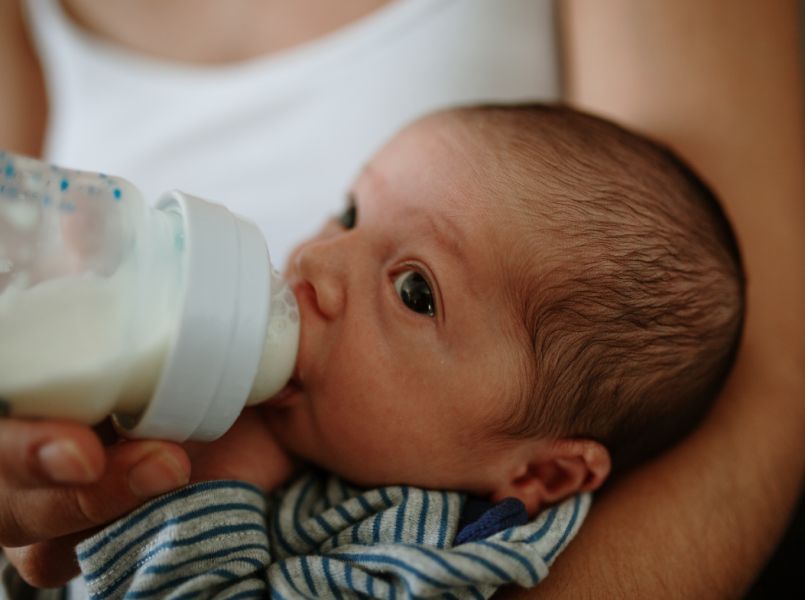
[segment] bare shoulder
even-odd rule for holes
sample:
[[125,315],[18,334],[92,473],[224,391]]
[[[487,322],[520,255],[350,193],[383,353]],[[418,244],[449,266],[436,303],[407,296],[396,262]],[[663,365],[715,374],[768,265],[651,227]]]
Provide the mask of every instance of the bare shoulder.
[[44,85],[40,68],[23,19],[22,0],[0,0],[0,75],[2,79],[0,86],[0,148],[7,149],[35,156],[40,153],[46,118],[47,105]]

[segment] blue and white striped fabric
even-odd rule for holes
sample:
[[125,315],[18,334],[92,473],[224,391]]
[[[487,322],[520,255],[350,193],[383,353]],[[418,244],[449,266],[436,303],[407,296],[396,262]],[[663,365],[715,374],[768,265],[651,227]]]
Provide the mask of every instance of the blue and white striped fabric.
[[76,551],[91,599],[300,598],[487,598],[503,584],[536,585],[547,575],[549,565],[575,535],[590,506],[590,495],[581,494],[545,511],[529,524],[510,528],[485,539],[453,546],[465,497],[461,494],[397,486],[368,490],[354,488],[335,477],[311,471],[268,498],[250,485],[233,481],[208,482],[191,486],[153,501],[80,544]]

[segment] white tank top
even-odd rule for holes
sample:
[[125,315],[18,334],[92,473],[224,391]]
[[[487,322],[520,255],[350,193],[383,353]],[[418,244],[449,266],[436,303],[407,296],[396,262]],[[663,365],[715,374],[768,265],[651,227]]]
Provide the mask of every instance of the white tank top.
[[29,25],[44,72],[49,103],[49,117],[43,158],[62,166],[116,174],[128,178],[152,200],[173,187],[218,202],[255,221],[265,233],[274,262],[281,265],[293,245],[317,230],[326,216],[342,209],[348,184],[372,153],[400,127],[428,111],[459,103],[557,98],[559,93],[552,3],[548,0],[399,0],[333,33],[289,50],[233,65],[207,67],[157,60],[102,40],[73,24],[57,0],[27,0]]

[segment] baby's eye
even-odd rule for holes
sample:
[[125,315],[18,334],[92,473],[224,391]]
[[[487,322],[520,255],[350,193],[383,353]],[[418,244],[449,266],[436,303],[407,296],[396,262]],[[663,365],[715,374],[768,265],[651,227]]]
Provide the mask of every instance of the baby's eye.
[[357,210],[354,198],[350,197],[348,206],[337,218],[340,225],[346,229],[351,229],[355,226],[357,218]]
[[430,317],[435,316],[435,303],[432,291],[428,282],[420,273],[414,270],[408,269],[395,276],[394,285],[396,290],[405,305],[414,312],[426,315]]

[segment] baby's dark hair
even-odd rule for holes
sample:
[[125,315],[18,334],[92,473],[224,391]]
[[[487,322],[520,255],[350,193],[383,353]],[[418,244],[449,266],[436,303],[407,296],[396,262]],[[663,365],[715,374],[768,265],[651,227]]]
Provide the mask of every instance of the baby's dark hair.
[[603,443],[610,452],[615,473],[648,458],[689,432],[707,411],[734,362],[742,331],[745,281],[738,246],[727,219],[713,193],[681,159],[664,146],[603,119],[562,106],[522,105],[460,108],[458,118],[495,155],[483,177],[511,195],[526,224],[511,294],[523,321],[534,364],[526,367],[531,389],[500,428],[508,436],[588,437]]

